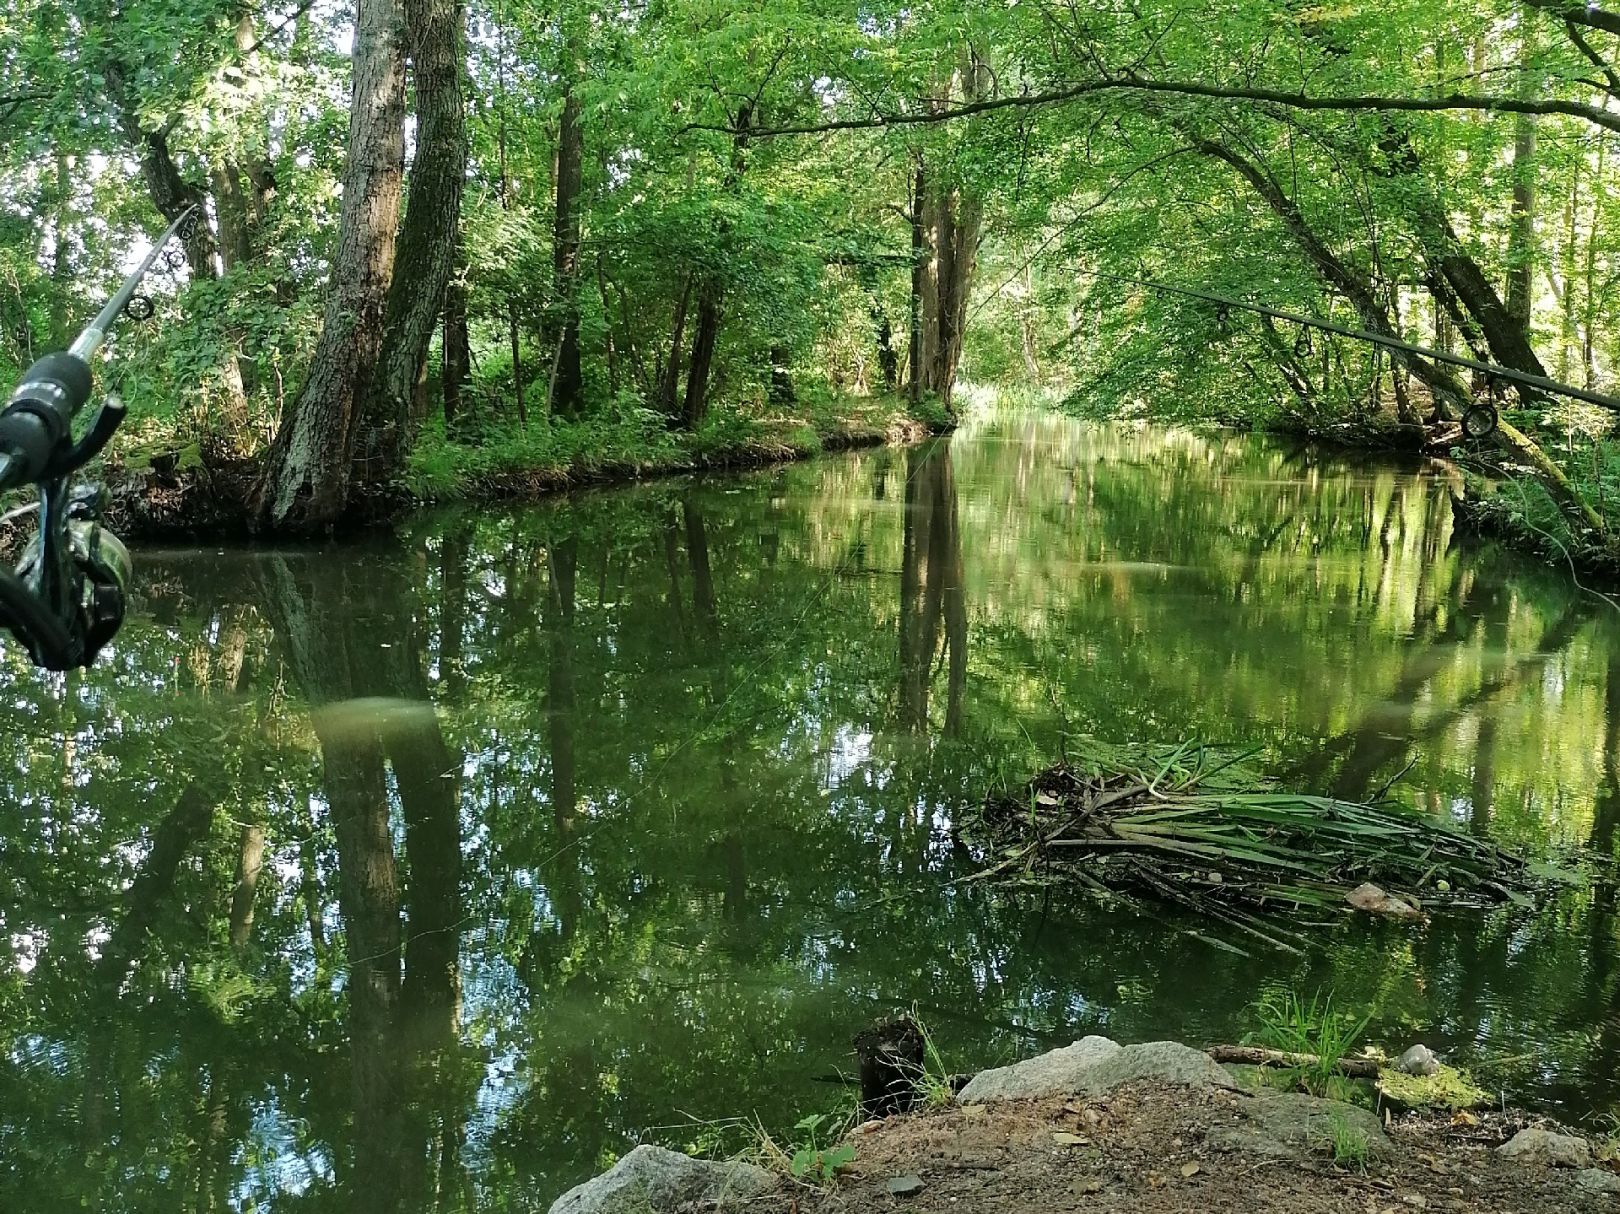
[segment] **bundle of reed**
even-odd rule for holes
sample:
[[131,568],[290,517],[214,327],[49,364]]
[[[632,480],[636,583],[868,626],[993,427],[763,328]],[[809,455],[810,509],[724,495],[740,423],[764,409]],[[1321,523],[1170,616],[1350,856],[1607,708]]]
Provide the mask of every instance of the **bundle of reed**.
[[1532,903],[1549,879],[1525,858],[1442,822],[1393,804],[1368,804],[1280,791],[1244,773],[1236,762],[1191,744],[1141,762],[1117,751],[1048,768],[1017,789],[993,792],[958,831],[988,866],[966,880],[1066,882],[1101,891],[1144,894],[1185,907],[1280,948],[1298,952],[1310,917],[1350,913],[1363,887],[1375,885],[1391,906],[1420,907]]

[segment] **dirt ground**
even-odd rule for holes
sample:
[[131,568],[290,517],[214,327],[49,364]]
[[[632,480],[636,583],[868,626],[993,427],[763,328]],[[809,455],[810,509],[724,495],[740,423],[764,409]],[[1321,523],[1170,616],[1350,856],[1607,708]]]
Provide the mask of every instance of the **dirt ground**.
[[[1499,1161],[1490,1150],[1522,1126],[1523,1118],[1484,1119],[1477,1125],[1453,1125],[1445,1119],[1396,1121],[1388,1128],[1393,1149],[1361,1169],[1335,1166],[1327,1149],[1282,1160],[1243,1150],[1221,1150],[1210,1140],[1243,1120],[1236,1103],[1256,1097],[1231,1091],[1125,1087],[1095,1101],[1053,1099],[945,1109],[870,1123],[854,1136],[857,1158],[833,1188],[802,1187],[763,1199],[749,1208],[766,1214],[841,1214],[845,1212],[910,1210],[920,1214],[1008,1214],[1027,1210],[1041,1214],[1158,1214],[1175,1211],[1305,1214],[1406,1214],[1413,1210],[1480,1212],[1486,1214],[1620,1214],[1620,1199],[1580,1189],[1574,1172]],[[907,1176],[921,1181],[921,1188],[904,1197],[890,1193],[890,1180]]]

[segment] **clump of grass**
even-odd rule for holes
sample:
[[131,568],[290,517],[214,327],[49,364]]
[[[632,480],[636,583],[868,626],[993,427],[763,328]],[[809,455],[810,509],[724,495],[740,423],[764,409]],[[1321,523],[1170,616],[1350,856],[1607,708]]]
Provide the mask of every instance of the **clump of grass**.
[[924,1047],[923,1068],[916,1081],[918,1095],[924,1108],[937,1109],[949,1104],[954,1100],[955,1093],[951,1073],[946,1067],[930,1030],[917,1015],[914,1006],[911,1017],[923,1039]]
[[1598,1115],[1594,1120],[1600,1130],[1594,1139],[1593,1150],[1594,1155],[1600,1163],[1620,1163],[1620,1114],[1611,1112]]
[[1336,1165],[1347,1168],[1354,1167],[1357,1171],[1365,1172],[1369,1154],[1369,1142],[1367,1133],[1339,1113],[1330,1117],[1329,1128],[1334,1161]]
[[1259,1038],[1263,1044],[1285,1053],[1314,1057],[1314,1062],[1285,1070],[1295,1077],[1297,1085],[1314,1095],[1342,1099],[1349,1089],[1339,1071],[1339,1064],[1362,1037],[1371,1018],[1371,1011],[1359,1018],[1336,1005],[1333,994],[1318,992],[1308,999],[1290,990],[1264,998],[1258,1007]]

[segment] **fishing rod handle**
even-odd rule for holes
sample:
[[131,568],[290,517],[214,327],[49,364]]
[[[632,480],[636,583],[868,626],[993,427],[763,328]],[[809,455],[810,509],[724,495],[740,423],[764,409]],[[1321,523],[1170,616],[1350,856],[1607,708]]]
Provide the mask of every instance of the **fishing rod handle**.
[[0,414],[0,455],[6,458],[0,477],[0,489],[43,480],[62,443],[69,437],[72,419],[88,400],[92,389],[92,370],[86,361],[69,352],[56,352],[40,358],[28,370]]

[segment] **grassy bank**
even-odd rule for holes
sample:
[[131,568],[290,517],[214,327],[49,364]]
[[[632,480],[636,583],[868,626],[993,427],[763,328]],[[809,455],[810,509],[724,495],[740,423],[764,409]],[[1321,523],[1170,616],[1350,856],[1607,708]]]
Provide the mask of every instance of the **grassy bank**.
[[[815,398],[759,416],[719,408],[695,431],[671,430],[662,414],[639,408],[577,420],[538,417],[525,426],[502,421],[451,436],[437,417],[428,422],[398,483],[356,499],[353,525],[381,524],[419,505],[466,500],[525,500],[583,485],[619,482],[705,469],[744,468],[807,458],[825,452],[917,440],[948,428],[948,417],[934,406],[914,410],[900,396]],[[132,538],[241,537],[248,535],[247,508],[259,476],[257,458],[212,462],[164,447],[156,458],[109,458],[105,471],[113,499],[108,519],[116,532]]]
[[809,400],[760,417],[728,410],[715,412],[695,431],[671,430],[662,415],[639,407],[584,420],[540,419],[523,428],[508,422],[473,436],[448,436],[438,420],[420,436],[401,486],[414,502],[531,497],[583,484],[628,480],[709,468],[745,467],[806,458],[820,453],[916,439],[944,428],[947,419],[940,410],[912,410],[902,397],[883,397]]

